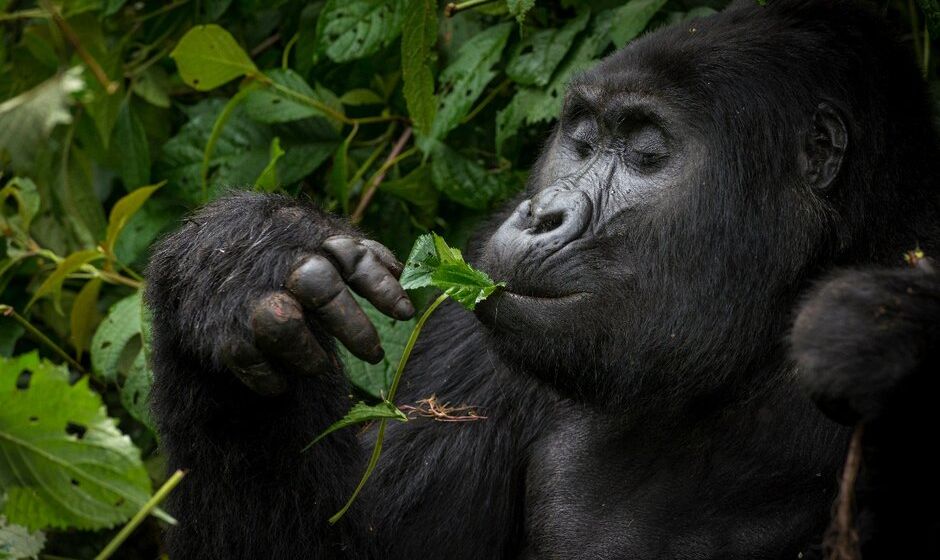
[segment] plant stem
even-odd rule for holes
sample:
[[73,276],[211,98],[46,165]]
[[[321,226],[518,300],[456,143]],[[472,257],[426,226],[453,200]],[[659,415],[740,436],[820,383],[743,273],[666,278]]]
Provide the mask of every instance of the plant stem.
[[200,170],[200,178],[203,202],[208,202],[208,177],[209,165],[217,142],[220,137],[225,125],[237,107],[249,93],[257,88],[256,84],[251,84],[246,87],[234,95],[226,104],[216,119],[212,129],[203,154],[203,158]]
[[97,560],[105,560],[111,557],[114,553],[158,504],[162,502],[167,496],[179,483],[185,475],[185,471],[181,470],[177,470],[140,509],[133,517],[94,559]]
[[119,88],[120,84],[111,80],[110,78],[100,65],[83,46],[78,36],[61,15],[56,7],[52,4],[50,0],[39,0],[40,6],[49,13],[51,17],[62,34],[73,47],[78,55],[89,69],[106,92],[110,95],[116,92]]
[[390,168],[402,158],[398,157],[405,154],[401,153],[405,145],[411,136],[412,132],[412,127],[407,127],[399,138],[383,164],[369,182],[368,186],[363,192],[358,204],[350,219],[353,223],[357,223],[362,220],[365,211],[379,185],[382,181]]
[[[441,303],[449,296],[443,292],[427,309],[420,318],[411,333],[398,364],[397,369],[387,396],[385,400],[391,403],[397,391],[403,372],[420,333],[426,321]],[[381,453],[387,422],[386,418],[380,421],[375,445],[366,469],[355,490],[343,507],[329,519],[329,524],[335,524],[348,510],[370,477],[376,466]]]
[[450,2],[445,7],[444,13],[445,17],[451,17],[457,13],[464,10],[470,9],[494,2],[496,0],[469,0],[460,3]]
[[5,304],[0,304],[0,315],[6,316],[10,317],[20,324],[24,329],[52,350],[56,354],[65,360],[78,371],[83,374],[87,373],[83,366],[47,336],[34,326],[26,319],[16,312],[12,306]]
[[488,95],[459,122],[463,124],[470,121],[492,101],[498,94],[512,83],[511,79],[507,78],[496,87],[488,93]]

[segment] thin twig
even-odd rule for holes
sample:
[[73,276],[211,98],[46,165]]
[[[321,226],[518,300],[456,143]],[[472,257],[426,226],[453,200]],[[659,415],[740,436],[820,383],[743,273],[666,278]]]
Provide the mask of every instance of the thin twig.
[[84,367],[59,346],[22,316],[18,314],[12,306],[5,304],[0,304],[0,315],[10,317],[22,326],[29,333],[52,350],[56,354],[65,360],[73,367],[82,374],[86,373]]
[[397,141],[383,164],[370,181],[367,187],[363,192],[358,204],[350,219],[353,223],[357,223],[362,220],[365,211],[374,195],[375,191],[384,179],[388,171],[398,158],[412,134],[412,127],[408,126],[403,132]]
[[275,44],[281,39],[281,33],[276,33],[269,37],[256,46],[250,53],[251,59],[256,57]]
[[859,423],[853,431],[842,474],[839,491],[835,506],[835,513],[824,540],[824,545],[827,560],[860,560],[860,555],[858,534],[854,525],[854,490],[861,463],[861,442],[864,430],[863,425]]
[[445,6],[444,15],[449,18],[461,11],[473,8],[494,2],[496,0],[469,0],[464,2],[458,3],[453,2],[449,3]]
[[39,0],[40,4],[44,10],[48,12],[64,37],[72,45],[76,52],[101,85],[108,95],[114,94],[119,89],[120,85],[118,82],[112,81],[100,65],[83,46],[80,39],[71,27],[61,15],[56,7],[48,0]]
[[448,403],[440,403],[437,399],[436,395],[432,394],[429,398],[418,400],[414,405],[403,405],[398,407],[409,415],[414,415],[431,419],[442,422],[464,422],[486,420],[486,416],[479,415],[473,407],[464,404],[457,406],[452,406]]

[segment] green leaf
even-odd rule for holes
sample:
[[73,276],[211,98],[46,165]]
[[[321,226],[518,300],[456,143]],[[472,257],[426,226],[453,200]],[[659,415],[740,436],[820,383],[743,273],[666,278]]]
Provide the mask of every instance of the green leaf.
[[30,226],[33,218],[39,211],[41,203],[40,195],[35,184],[31,179],[23,177],[13,177],[0,191],[0,204],[3,204],[10,197],[14,198],[17,202],[17,213],[19,221],[13,225],[19,228],[24,235],[28,235]]
[[376,93],[371,90],[359,88],[361,89],[353,89],[343,94],[340,98],[342,104],[350,106],[373,105],[380,105],[386,102]]
[[103,258],[104,256],[98,249],[90,249],[73,253],[60,262],[52,274],[50,274],[36,290],[33,295],[27,306],[30,307],[39,299],[47,295],[52,294],[54,298],[54,306],[57,312],[61,314],[61,293],[62,285],[69,275],[75,272],[84,265],[90,261]]
[[105,249],[107,253],[112,255],[116,241],[128,221],[150,197],[156,190],[163,186],[164,181],[155,185],[139,188],[124,196],[116,202],[110,213],[107,228],[105,242]]
[[533,8],[535,4],[535,0],[506,0],[506,5],[509,13],[515,17],[520,24],[524,21],[526,13]]
[[380,185],[380,192],[392,195],[412,205],[415,209],[419,220],[423,223],[431,223],[437,212],[439,197],[438,191],[434,188],[431,178],[429,165],[422,165],[400,179],[382,181]]
[[449,199],[467,207],[475,209],[487,209],[496,201],[502,198],[507,192],[503,184],[495,174],[489,172],[479,164],[443,144],[437,144],[433,151],[433,158],[431,162],[431,176],[434,186]]
[[268,164],[254,182],[255,188],[264,192],[272,192],[278,187],[277,172],[277,162],[284,156],[285,152],[281,147],[279,138],[275,137],[271,142],[270,151],[270,159]]
[[589,19],[590,13],[586,9],[560,29],[548,29],[540,30],[527,36],[517,44],[506,68],[506,74],[518,84],[527,85],[544,86],[548,84],[554,71],[570,48],[576,35],[584,29]]
[[281,123],[324,115],[321,111],[298,100],[298,97],[304,97],[321,102],[325,102],[320,97],[299,74],[289,69],[276,69],[266,73],[266,76],[281,87],[297,94],[292,96],[272,86],[253,89],[242,102],[245,114],[254,120],[265,123]]
[[126,4],[127,0],[106,0],[103,15],[108,16],[112,15],[116,13]]
[[438,105],[429,136],[436,140],[441,140],[466,117],[475,102],[486,86],[497,73],[492,69],[499,61],[504,47],[512,29],[511,22],[493,26],[476,35],[462,45],[453,61],[439,76],[439,85]]
[[169,78],[164,70],[158,66],[151,66],[139,76],[137,80],[133,82],[132,91],[144,100],[157,107],[166,108],[170,108],[169,85]]
[[406,415],[391,403],[387,401],[383,401],[375,405],[367,405],[363,402],[359,402],[352,407],[344,417],[330,426],[323,432],[316,437],[307,447],[315,444],[328,435],[340,429],[350,426],[367,422],[385,419],[389,419],[401,422],[405,422],[408,420]]
[[[48,527],[62,529],[102,529],[126,521],[147,499],[152,488],[138,450],[127,436],[117,429],[115,420],[108,417],[100,397],[89,388],[87,376],[70,386],[66,368],[40,360],[35,352],[10,359],[0,359],[0,394],[4,394],[4,406],[0,408],[0,484],[7,496],[3,511],[9,521],[33,529]],[[27,388],[18,388],[18,382],[25,371],[30,372]]]
[[76,352],[76,360],[81,360],[82,353],[88,345],[92,334],[92,329],[98,319],[97,302],[102,282],[101,278],[92,278],[81,289],[73,302],[70,314],[70,340]]
[[660,9],[666,4],[666,0],[632,0],[625,5],[613,11],[613,23],[610,28],[609,36],[617,48],[621,48],[641,33]]
[[940,1],[936,0],[917,0],[917,2],[924,14],[931,38],[940,37]]
[[70,107],[75,96],[85,88],[81,67],[76,67],[61,73],[24,93],[0,103],[0,161],[8,157],[15,171],[24,173],[32,170],[35,156],[41,144],[47,141],[54,128],[61,124],[68,124],[72,122]]
[[0,514],[0,560],[14,560],[38,558],[39,554],[45,546],[46,536],[40,531],[31,532],[26,528],[19,525],[8,524],[5,517]]
[[118,301],[110,308],[107,315],[98,327],[92,339],[90,353],[93,372],[103,380],[114,383],[129,371],[141,348],[141,301],[139,292]]
[[328,0],[317,21],[316,55],[325,55],[335,62],[349,62],[372,54],[395,39],[402,30],[401,3],[409,4],[413,0]]
[[124,381],[120,388],[121,401],[125,409],[136,419],[154,431],[153,420],[150,413],[149,400],[150,391],[153,380],[153,373],[149,366],[144,352],[139,352],[131,365]]
[[215,24],[194,26],[185,34],[170,55],[176,62],[183,81],[199,91],[208,91],[239,77],[258,74],[258,69],[248,55],[238,44],[229,32]]
[[443,290],[446,294],[468,310],[473,310],[477,303],[484,300],[503,284],[494,283],[487,274],[472,267],[465,262],[459,250],[449,247],[441,237],[433,232],[418,238],[406,263],[400,279],[403,288],[410,289],[432,286]]
[[150,156],[148,143],[144,127],[137,115],[132,111],[130,103],[125,99],[121,106],[114,129],[114,140],[111,144],[112,149],[117,151],[121,178],[127,191],[149,183],[150,171]]
[[418,132],[427,135],[430,131],[435,115],[434,81],[430,68],[431,49],[437,38],[437,8],[435,0],[411,0],[406,3],[405,18],[402,39],[402,69],[403,91],[409,114]]
[[381,362],[372,364],[357,358],[339,344],[339,352],[345,367],[346,375],[353,384],[371,396],[382,399],[387,393],[409,336],[415,324],[415,319],[404,321],[397,321],[384,314],[363,298],[354,296],[362,309],[375,327],[379,335],[385,354]]

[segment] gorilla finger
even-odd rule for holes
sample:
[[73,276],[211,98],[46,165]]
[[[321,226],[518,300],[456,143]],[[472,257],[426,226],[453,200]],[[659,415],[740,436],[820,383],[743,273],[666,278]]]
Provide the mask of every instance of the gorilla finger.
[[283,393],[287,387],[286,379],[272,369],[258,349],[246,344],[234,344],[222,350],[222,359],[225,364],[241,382],[253,391],[261,395],[272,396]]
[[252,326],[254,331],[256,345],[263,354],[273,359],[278,363],[302,374],[313,375],[327,370],[331,364],[328,356],[307,326],[300,303],[286,292],[274,292],[261,299],[255,307],[252,317]]
[[353,239],[348,237],[334,237],[324,242],[324,249],[328,250],[335,257],[344,278],[356,292],[367,299],[385,314],[400,320],[410,319],[415,313],[414,306],[397,280],[386,266],[375,253]]
[[355,355],[371,363],[378,363],[384,355],[376,329],[354,299],[333,264],[322,256],[313,256],[301,264],[289,277],[287,287],[298,299],[305,309],[313,313],[330,334],[334,336]]
[[380,243],[370,239],[362,239],[361,244],[367,247],[382,263],[393,275],[396,279],[399,278],[403,270],[403,265],[394,255],[389,249]]

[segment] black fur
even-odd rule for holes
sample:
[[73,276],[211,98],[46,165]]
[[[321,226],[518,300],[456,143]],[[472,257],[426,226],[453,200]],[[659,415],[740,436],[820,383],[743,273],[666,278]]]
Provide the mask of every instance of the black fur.
[[[523,197],[480,232],[467,253],[509,288],[472,314],[446,304],[428,323],[407,371],[398,401],[407,404],[434,394],[440,402],[472,404],[487,420],[454,424],[422,419],[389,426],[380,467],[351,511],[336,527],[325,523],[351,493],[366,458],[353,430],[341,430],[305,454],[299,448],[346,411],[349,391],[338,365],[313,377],[285,372],[291,385],[281,397],[261,397],[241,385],[221,363],[225,348],[251,342],[250,309],[264,295],[283,288],[290,271],[332,234],[359,235],[346,222],[288,198],[236,193],[205,207],[158,247],[150,264],[147,300],[154,311],[153,407],[171,467],[191,470],[168,506],[181,523],[167,535],[172,558],[797,558],[818,555],[851,429],[820,414],[801,386],[842,420],[864,419],[869,425],[860,524],[873,558],[926,546],[926,537],[905,548],[897,543],[905,525],[936,535],[936,513],[914,521],[902,510],[922,483],[937,493],[921,464],[907,471],[907,459],[931,451],[922,434],[936,377],[940,284],[931,273],[875,270],[846,273],[804,298],[812,285],[838,267],[893,267],[917,243],[931,255],[938,250],[937,147],[921,78],[879,18],[851,0],[771,0],[766,8],[745,0],[718,15],[645,35],[579,78]],[[823,103],[849,134],[844,154],[815,126]],[[823,161],[833,161],[834,181],[814,180]],[[800,300],[804,306],[788,350],[787,335]],[[327,349],[333,345],[314,320],[307,324]]]

